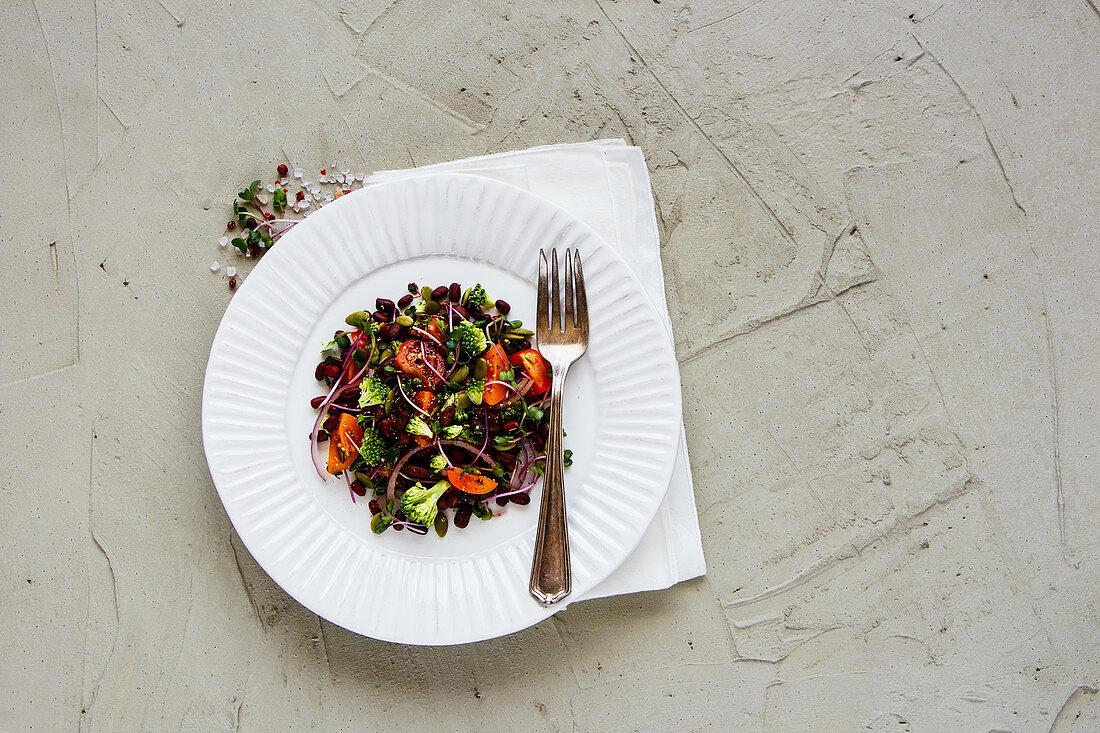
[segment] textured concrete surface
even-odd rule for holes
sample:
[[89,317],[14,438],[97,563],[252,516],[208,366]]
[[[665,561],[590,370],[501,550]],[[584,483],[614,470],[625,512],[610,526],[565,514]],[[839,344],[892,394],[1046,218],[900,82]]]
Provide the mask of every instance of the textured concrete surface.
[[[481,1],[150,2],[34,0],[8,6],[0,47],[0,155],[2,522],[0,722],[5,730],[425,729],[1052,730],[1100,730],[1098,466],[1100,157],[1100,13],[1091,1],[998,3],[852,0],[798,3],[595,0],[540,5]],[[235,537],[206,474],[198,427],[200,386],[209,342],[230,293],[208,269],[236,186],[284,156],[304,167],[344,158],[358,169],[393,168],[552,142],[621,136],[645,148],[655,185],[709,576],[664,592],[588,602],[512,637],[454,649],[402,648],[357,637],[310,614],[270,583]]]

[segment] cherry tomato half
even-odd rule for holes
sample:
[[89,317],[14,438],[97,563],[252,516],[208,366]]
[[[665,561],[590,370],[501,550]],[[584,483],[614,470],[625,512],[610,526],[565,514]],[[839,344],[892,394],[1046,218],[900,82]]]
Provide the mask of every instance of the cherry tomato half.
[[471,473],[462,473],[462,469],[453,468],[447,470],[446,474],[449,482],[460,491],[468,494],[479,495],[488,493],[494,490],[498,485],[496,481],[487,477]]
[[544,393],[550,388],[552,380],[552,373],[550,365],[536,349],[527,349],[511,354],[510,363],[515,366],[520,366],[533,383],[528,395],[536,396]]
[[445,360],[438,347],[433,344],[418,340],[407,340],[399,347],[395,360],[395,364],[401,371],[410,376],[421,379],[429,389],[435,389],[442,381],[440,377],[445,368]]
[[327,470],[331,474],[335,474],[348,468],[359,455],[359,447],[363,439],[363,431],[353,415],[341,412],[337,426],[330,439]]

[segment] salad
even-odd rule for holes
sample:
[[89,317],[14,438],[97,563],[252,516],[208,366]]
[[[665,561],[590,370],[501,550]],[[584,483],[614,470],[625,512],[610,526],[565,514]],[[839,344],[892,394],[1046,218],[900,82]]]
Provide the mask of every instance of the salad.
[[[408,284],[408,292],[395,301],[378,297],[374,311],[357,311],[346,316],[347,330],[337,330],[324,348],[314,376],[329,389],[311,401],[318,414],[310,435],[314,465],[320,477],[343,476],[353,501],[370,493],[371,529],[379,534],[391,528],[425,535],[431,527],[443,538],[450,524],[464,530],[474,515],[486,521],[503,513],[502,506],[530,504],[530,490],[545,469],[544,447],[549,431],[548,398],[552,379],[550,366],[530,341],[533,334],[520,320],[509,320],[510,304],[491,300],[480,282],[465,291],[458,282],[433,288]],[[566,466],[571,464],[571,451],[565,450]]]

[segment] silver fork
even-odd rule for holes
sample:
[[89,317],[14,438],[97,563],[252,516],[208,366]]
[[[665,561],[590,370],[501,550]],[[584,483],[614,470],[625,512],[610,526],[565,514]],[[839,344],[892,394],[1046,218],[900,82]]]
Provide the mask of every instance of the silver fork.
[[566,250],[564,312],[560,295],[557,251],[552,248],[552,292],[548,279],[548,267],[545,252],[540,251],[536,328],[538,349],[553,369],[549,413],[549,435],[546,445],[546,457],[541,504],[534,551],[530,587],[531,594],[544,605],[551,605],[564,599],[571,591],[571,576],[564,490],[564,458],[562,444],[562,398],[566,376],[571,365],[585,353],[588,344],[589,332],[587,303],[580,254]]

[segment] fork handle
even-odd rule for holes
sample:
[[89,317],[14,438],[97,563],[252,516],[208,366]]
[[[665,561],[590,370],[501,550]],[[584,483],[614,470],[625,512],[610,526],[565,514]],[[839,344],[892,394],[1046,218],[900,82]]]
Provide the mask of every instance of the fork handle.
[[552,379],[549,420],[549,435],[546,445],[546,459],[541,502],[534,551],[530,587],[531,595],[546,606],[563,600],[571,591],[571,573],[564,489],[564,458],[562,442],[562,397],[568,365],[552,365]]

